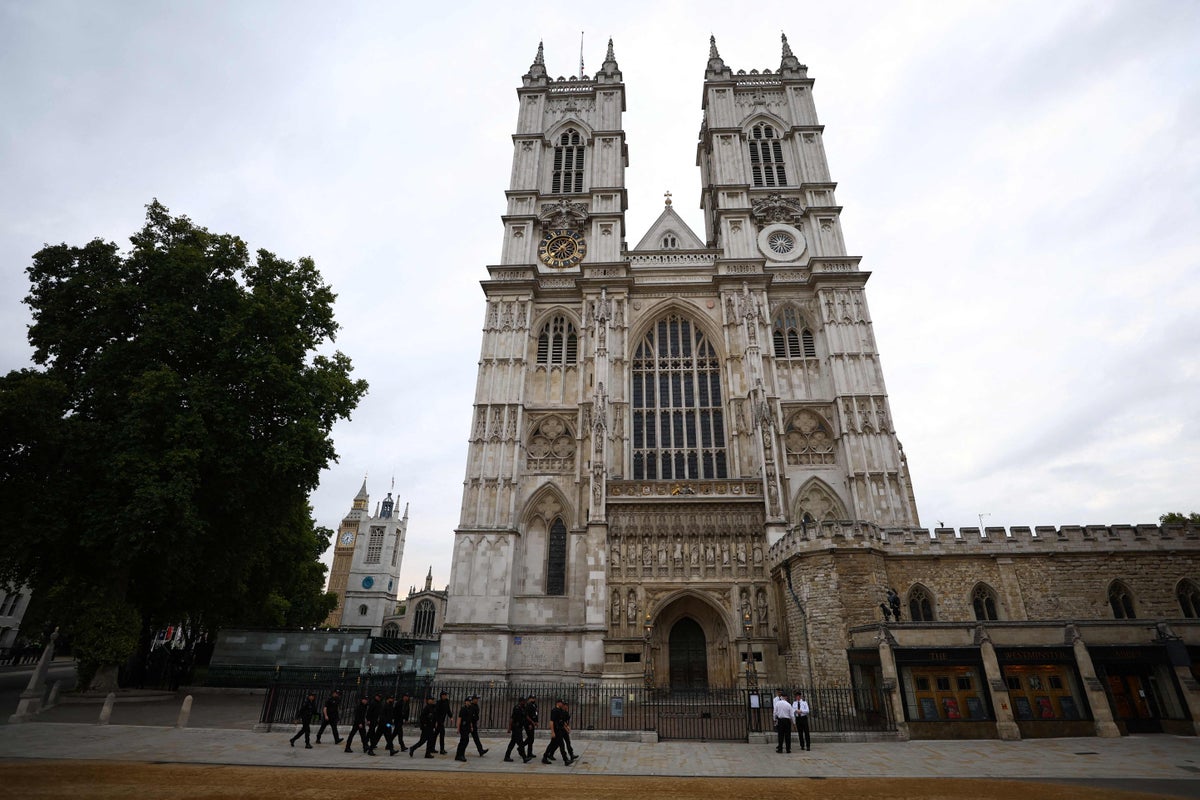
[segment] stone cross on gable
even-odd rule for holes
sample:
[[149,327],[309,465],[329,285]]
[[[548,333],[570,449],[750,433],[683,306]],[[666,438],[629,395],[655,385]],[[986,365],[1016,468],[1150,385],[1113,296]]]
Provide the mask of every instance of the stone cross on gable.
[[669,190],[664,193],[665,201],[665,205],[668,206],[672,205],[671,196],[672,198],[672,194]]

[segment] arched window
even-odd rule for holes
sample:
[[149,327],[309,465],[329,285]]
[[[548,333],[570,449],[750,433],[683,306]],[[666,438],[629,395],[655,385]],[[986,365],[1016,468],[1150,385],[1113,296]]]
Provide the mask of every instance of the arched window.
[[1187,618],[1200,618],[1200,586],[1193,582],[1185,579],[1180,582],[1177,588],[1177,596],[1183,616]]
[[677,314],[669,314],[651,327],[635,349],[632,368],[633,475],[635,479],[671,480],[727,478],[727,471],[719,359],[715,350],[698,327],[688,319]]
[[781,142],[774,128],[767,123],[759,123],[751,129],[749,142],[750,160],[754,187],[766,187],[785,186],[787,183],[782,152]]
[[565,595],[565,580],[567,541],[565,524],[561,518],[556,518],[551,526],[549,536],[548,545],[546,594],[551,595]]
[[1115,619],[1136,619],[1132,596],[1128,588],[1119,581],[1114,581],[1110,586],[1108,593],[1108,599]]
[[577,193],[583,191],[584,149],[582,138],[577,130],[570,128],[561,134],[555,147],[551,193]]
[[543,326],[538,338],[537,363],[545,365],[577,364],[578,335],[573,325],[565,316],[558,315],[554,317]]
[[910,620],[916,622],[935,621],[934,607],[931,595],[924,587],[918,585],[910,589],[908,602],[909,616]]
[[678,249],[678,238],[673,234],[666,234],[662,240],[662,249]]
[[773,344],[775,357],[781,359],[816,358],[815,340],[812,332],[806,327],[795,309],[789,306],[784,308],[776,315],[773,325]]
[[427,638],[432,637],[435,629],[435,619],[436,613],[434,603],[428,599],[422,599],[417,605],[414,612],[413,634],[414,638]]
[[997,608],[996,592],[989,586],[980,582],[972,592],[972,603],[976,621],[993,621],[999,619]]
[[382,633],[384,638],[399,638],[400,631],[398,626],[394,623],[389,623],[383,627]]
[[365,604],[361,604],[358,608],[358,612],[360,616],[366,616],[368,613],[368,606]]

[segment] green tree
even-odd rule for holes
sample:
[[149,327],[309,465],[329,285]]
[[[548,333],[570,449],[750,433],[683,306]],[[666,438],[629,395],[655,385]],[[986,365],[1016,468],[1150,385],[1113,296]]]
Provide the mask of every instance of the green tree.
[[1161,524],[1179,523],[1184,524],[1189,523],[1200,525],[1200,513],[1192,512],[1186,515],[1180,512],[1169,512],[1160,516],[1159,520]]
[[33,616],[61,626],[109,678],[127,645],[129,619],[136,619],[135,641],[161,625],[182,620],[209,630],[225,624],[317,625],[337,602],[323,591],[324,567],[316,560],[329,543],[331,532],[314,524],[308,500],[322,469],[336,459],[330,427],[350,414],[367,389],[365,381],[351,379],[351,363],[343,353],[317,354],[335,339],[334,295],[308,257],[291,263],[261,249],[252,260],[244,242],[236,236],[211,233],[153,201],[128,253],[98,239],[78,248],[64,244],[42,248],[28,270],[33,321],[28,333],[38,369],[15,371],[0,379],[0,526],[7,541],[0,552],[0,581],[28,584],[38,607]]

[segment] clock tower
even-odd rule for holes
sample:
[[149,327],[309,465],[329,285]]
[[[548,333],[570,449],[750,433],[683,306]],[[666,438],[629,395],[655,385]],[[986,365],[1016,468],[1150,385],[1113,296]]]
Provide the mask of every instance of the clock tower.
[[407,505],[402,516],[397,514],[391,493],[380,503],[373,517],[369,512],[369,497],[365,479],[353,501],[351,509],[343,519],[336,534],[334,557],[330,574],[329,591],[338,593],[339,603],[325,623],[333,627],[370,627],[373,635],[381,634],[383,617],[394,613],[399,591],[399,577],[408,523]]

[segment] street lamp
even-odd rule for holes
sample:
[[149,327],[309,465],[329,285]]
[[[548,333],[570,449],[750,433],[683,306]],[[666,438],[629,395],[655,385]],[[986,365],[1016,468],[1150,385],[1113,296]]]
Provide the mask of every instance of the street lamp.
[[648,611],[645,617],[643,626],[644,630],[644,653],[643,657],[644,667],[644,684],[647,690],[653,688],[654,684],[654,669],[651,639],[653,628],[653,624]]
[[752,622],[751,616],[749,611],[743,612],[743,629],[745,634],[747,650],[747,658],[746,675],[747,687],[752,689],[757,687],[758,679],[753,648],[751,644]]

